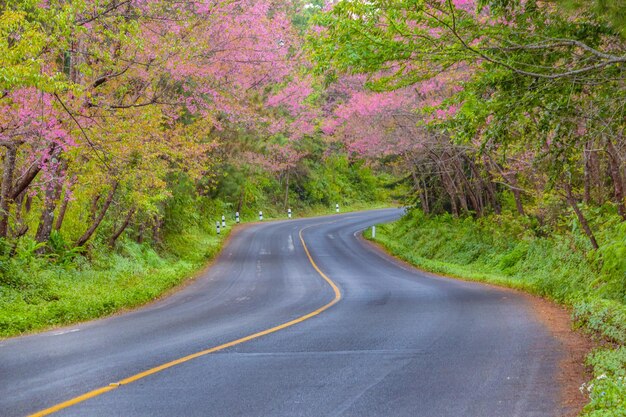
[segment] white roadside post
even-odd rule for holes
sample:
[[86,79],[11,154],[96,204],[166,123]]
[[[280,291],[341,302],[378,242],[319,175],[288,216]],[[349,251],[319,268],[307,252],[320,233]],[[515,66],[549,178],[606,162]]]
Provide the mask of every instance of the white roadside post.
[[292,211],[289,207],[288,212],[288,218],[292,218]]
[[375,238],[376,236],[376,227],[374,224],[372,227],[372,235],[371,233],[372,238]]
[[239,212],[237,212],[235,213],[236,223],[238,224],[240,223],[240,219]]
[[222,228],[225,228],[226,226],[226,220],[224,215],[222,215]]
[[261,211],[259,211],[259,220],[262,221],[263,219],[263,212]]
[[340,209],[339,211],[339,205],[337,202],[336,207],[336,213],[339,213]]
[[216,221],[216,230],[218,236],[220,233],[220,222],[218,221]]

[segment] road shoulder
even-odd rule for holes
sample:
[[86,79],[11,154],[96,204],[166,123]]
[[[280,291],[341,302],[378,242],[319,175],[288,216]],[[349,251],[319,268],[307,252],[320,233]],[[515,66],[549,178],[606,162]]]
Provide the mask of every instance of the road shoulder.
[[585,365],[585,358],[596,346],[591,337],[579,330],[574,330],[571,311],[567,308],[547,299],[516,289],[478,281],[465,279],[461,277],[445,275],[428,271],[411,264],[393,255],[383,246],[376,242],[366,239],[360,233],[357,238],[362,244],[377,252],[380,256],[404,268],[412,269],[430,277],[444,279],[450,279],[462,281],[493,288],[503,291],[513,293],[524,299],[531,314],[549,331],[565,353],[559,362],[557,379],[560,385],[560,399],[561,417],[573,417],[579,415],[583,408],[588,402],[588,397],[579,390],[582,384],[592,379],[591,369]]

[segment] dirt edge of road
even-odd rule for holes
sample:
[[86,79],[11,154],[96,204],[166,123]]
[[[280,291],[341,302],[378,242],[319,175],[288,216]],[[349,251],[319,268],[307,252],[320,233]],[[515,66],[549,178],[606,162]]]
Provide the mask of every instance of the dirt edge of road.
[[429,276],[456,280],[474,283],[517,294],[525,298],[529,309],[537,319],[556,339],[567,353],[559,362],[559,371],[557,376],[560,386],[560,404],[561,413],[558,417],[574,417],[579,415],[583,408],[588,402],[589,398],[578,390],[582,384],[592,379],[591,370],[585,364],[585,358],[596,345],[592,340],[591,336],[578,331],[574,330],[570,311],[566,307],[559,305],[552,301],[517,289],[474,280],[468,280],[458,277],[427,271],[409,263],[393,255],[384,247],[359,235],[359,240],[386,257],[399,264],[416,270]]

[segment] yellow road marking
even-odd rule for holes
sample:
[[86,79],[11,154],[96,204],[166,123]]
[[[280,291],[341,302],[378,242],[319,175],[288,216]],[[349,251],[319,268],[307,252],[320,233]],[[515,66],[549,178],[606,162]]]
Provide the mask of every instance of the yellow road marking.
[[334,291],[334,298],[328,303],[314,311],[290,321],[279,325],[244,337],[239,339],[192,354],[163,364],[126,378],[119,381],[91,391],[71,399],[30,415],[29,417],[37,417],[46,416],[108,392],[113,390],[123,385],[129,384],[138,380],[196,358],[206,355],[273,333],[304,321],[318,315],[338,302],[342,297],[340,289],[327,275],[322,272],[313,259],[303,238],[302,232],[306,229],[317,225],[312,225],[304,228],[299,231],[299,237],[305,252],[312,266]]

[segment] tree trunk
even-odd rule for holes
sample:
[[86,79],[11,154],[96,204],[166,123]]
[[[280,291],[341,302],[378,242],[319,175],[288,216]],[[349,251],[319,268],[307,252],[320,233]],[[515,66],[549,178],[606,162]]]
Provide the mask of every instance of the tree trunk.
[[451,180],[459,201],[464,213],[466,214],[469,213],[469,207],[467,198],[466,194],[463,192],[464,186],[463,188],[462,184],[457,184],[457,183],[454,178],[451,177]]
[[98,194],[93,197],[90,208],[89,217],[89,221],[92,222],[96,219],[97,211],[98,207],[98,203],[102,195]]
[[53,229],[54,221],[54,213],[60,197],[63,186],[63,180],[66,168],[67,168],[67,160],[63,159],[57,168],[51,184],[46,187],[44,202],[44,206],[35,238],[38,243],[47,242]]
[[154,223],[152,231],[152,238],[154,243],[158,243],[160,240],[160,229],[162,224],[162,220],[157,216],[155,216],[154,219]]
[[0,237],[6,238],[8,230],[8,225],[10,205],[12,193],[12,185],[16,162],[17,152],[18,146],[14,144],[6,146],[6,153],[4,159],[4,163],[0,193]]
[[71,195],[72,188],[76,181],[76,176],[75,174],[67,184],[65,188],[64,196],[61,202],[61,204],[57,218],[54,228],[55,231],[60,231],[66,214],[70,199]]
[[587,221],[579,207],[577,202],[573,195],[571,186],[569,183],[565,183],[564,186],[566,193],[567,200],[569,204],[574,211],[585,233],[589,239],[593,248],[597,250],[599,247],[594,235]]
[[[467,193],[463,193],[469,197],[469,200],[475,211],[478,216],[482,216],[482,211],[483,211],[479,196],[476,192],[475,188],[469,180],[465,173],[461,164],[459,160],[455,158],[455,165],[457,169],[458,174],[462,179],[466,189],[467,189]],[[468,162],[469,158],[465,155],[462,155]]]
[[33,164],[26,172],[22,177],[18,179],[16,183],[12,188],[11,197],[14,199],[24,191],[32,182],[40,171],[42,166],[39,164]]
[[525,213],[521,196],[521,191],[520,193],[519,189],[514,188],[512,190],[514,197],[518,214],[525,217]]
[[[457,200],[464,212],[468,212],[467,202],[464,195],[457,185],[454,177],[448,172],[447,168],[439,157],[438,164],[439,169],[442,173],[441,177],[444,184],[448,183],[447,184],[448,193],[450,197],[453,213],[457,218],[460,214],[460,212],[457,204]],[[447,153],[443,153],[443,157],[447,160],[451,158]]]
[[56,222],[54,226],[54,230],[56,231],[60,231],[63,223],[69,202],[69,189],[67,189],[65,194],[60,206],[59,211]]
[[142,244],[144,241],[145,223],[143,222],[141,222],[139,226],[139,228],[137,236],[137,242],[138,244]]
[[[455,159],[455,165],[457,166],[457,170],[467,188],[469,199],[477,214],[481,215],[483,210],[483,205],[481,195],[481,189],[476,186],[475,182],[481,185],[480,177],[472,160],[466,153],[460,153],[458,158]],[[473,182],[471,177],[466,174],[464,167],[463,161],[467,163],[471,172],[476,179]]]
[[112,202],[119,183],[115,181],[112,186],[111,190],[110,190],[98,215],[92,223],[91,225],[85,232],[77,241],[75,245],[77,247],[83,246],[91,237],[101,223],[107,213],[108,209]]
[[421,197],[422,209],[426,215],[431,213],[428,191],[425,180],[422,180],[420,185],[421,191],[420,193]]
[[610,175],[613,183],[614,191],[614,199],[617,206],[618,212],[623,219],[626,220],[626,210],[623,179],[620,170],[620,163],[619,156],[612,141],[608,138],[607,143],[607,149],[609,164]]
[[54,223],[54,214],[58,200],[58,193],[55,186],[51,185],[46,188],[43,209],[37,230],[35,240],[40,243],[48,242]]
[[592,142],[588,140],[585,144],[584,155],[583,154],[584,164],[584,196],[583,201],[587,204],[591,204],[591,191],[592,187],[591,178],[591,154]]
[[485,187],[495,213],[495,214],[500,215],[501,213],[501,205],[499,201],[498,202],[498,197],[496,187],[491,172],[487,169],[485,169],[486,180],[485,183]]
[[132,208],[128,213],[124,221],[120,227],[116,230],[110,238],[109,241],[109,246],[113,248],[114,247],[117,240],[126,229],[128,227],[135,212],[135,208]]
[[449,175],[443,174],[441,178],[444,189],[448,195],[450,200],[451,206],[452,214],[457,217],[460,215],[459,210],[457,204],[457,199],[455,190],[453,185],[448,182],[451,181]]
[[26,198],[24,193],[20,194],[14,199],[16,207],[16,218],[15,225],[14,229],[12,233],[13,237],[17,239],[25,235],[28,231],[29,227],[24,221],[25,202]]
[[26,190],[36,177],[39,172],[41,171],[42,165],[48,162],[49,158],[59,158],[62,152],[60,147],[56,144],[52,144],[49,149],[49,156],[43,161],[36,163],[32,164],[24,174],[19,178],[16,181],[12,188],[11,198],[14,199],[24,191]]

